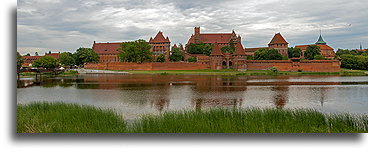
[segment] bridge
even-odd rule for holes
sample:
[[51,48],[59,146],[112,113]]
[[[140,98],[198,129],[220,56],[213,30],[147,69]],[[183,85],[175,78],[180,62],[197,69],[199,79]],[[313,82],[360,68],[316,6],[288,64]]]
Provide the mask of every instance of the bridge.
[[18,67],[17,72],[17,78],[19,81],[20,77],[20,73],[25,72],[35,72],[36,74],[36,81],[38,78],[38,74],[40,77],[41,80],[42,78],[42,73],[46,72],[50,72],[54,74],[55,75],[61,72],[63,72],[66,70],[62,70],[57,68],[50,69],[40,68],[21,68],[19,69]]

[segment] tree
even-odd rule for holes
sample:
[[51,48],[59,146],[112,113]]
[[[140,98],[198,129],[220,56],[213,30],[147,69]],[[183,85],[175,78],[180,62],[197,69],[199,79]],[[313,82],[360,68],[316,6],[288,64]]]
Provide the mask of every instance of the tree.
[[267,55],[267,60],[282,60],[283,57],[282,56],[276,49],[272,48],[273,49],[269,49],[267,53],[268,57]]
[[140,39],[140,40],[133,41],[129,42],[125,42],[120,45],[122,47],[118,49],[120,52],[118,56],[121,61],[130,62],[142,63],[143,62],[152,61],[152,57],[153,53],[149,51],[151,47],[145,40]]
[[183,61],[184,59],[184,55],[180,50],[179,48],[172,48],[171,55],[169,57],[170,60],[173,61]]
[[76,65],[83,65],[84,63],[97,62],[98,62],[99,58],[98,54],[90,48],[80,48],[78,49],[77,49],[75,53],[73,55],[75,62]]
[[277,50],[272,48],[273,49],[265,49],[264,48],[257,50],[254,54],[254,60],[282,60],[283,57],[282,56]]
[[28,53],[24,56],[31,56],[30,53]]
[[24,59],[23,58],[19,53],[18,51],[17,54],[17,68],[20,69],[18,68],[22,67],[23,63],[24,63]]
[[314,58],[314,60],[325,60],[325,58],[321,55],[316,55]]
[[38,52],[35,52],[35,56],[39,56]]
[[268,54],[267,56],[268,52],[268,49],[263,48],[259,49],[256,51],[255,50],[254,57],[253,59],[256,60],[268,60]]
[[50,56],[45,56],[41,58],[34,61],[32,65],[34,67],[41,67],[49,69],[50,68],[54,68],[58,66],[59,65],[56,59]]
[[344,54],[349,54],[353,55],[353,52],[349,51],[351,50],[345,49],[338,49],[336,53],[337,56],[340,56]]
[[190,43],[186,48],[188,52],[188,53],[193,54],[201,54],[210,55],[212,50],[212,46],[214,45],[210,44],[202,43],[198,44]]
[[234,49],[229,46],[225,46],[221,47],[222,54],[223,53],[229,53],[233,54],[235,50],[236,49]]
[[157,57],[156,62],[165,62],[165,55],[163,54],[161,54]]
[[288,49],[288,58],[292,58],[293,56],[293,49],[295,48],[291,47],[289,48]]
[[197,62],[197,58],[195,57],[190,57],[186,60],[188,60],[188,62]]
[[292,57],[295,58],[299,58],[301,55],[301,49],[299,48],[293,48],[292,51]]
[[313,60],[316,55],[320,55],[320,47],[316,45],[312,45],[308,46],[304,54],[305,58],[309,60]]
[[60,63],[61,64],[65,66],[71,66],[75,65],[75,59],[74,59],[72,54],[68,52],[65,52],[61,53],[58,57],[58,59]]

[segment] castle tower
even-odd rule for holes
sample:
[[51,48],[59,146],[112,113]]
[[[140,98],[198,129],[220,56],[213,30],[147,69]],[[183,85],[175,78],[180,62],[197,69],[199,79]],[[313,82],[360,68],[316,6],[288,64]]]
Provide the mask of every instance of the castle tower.
[[276,33],[268,45],[270,50],[272,48],[273,48],[277,50],[282,56],[288,56],[288,42],[286,42],[286,41],[280,33]]
[[216,41],[213,46],[212,53],[211,51],[210,58],[210,65],[211,69],[215,69],[218,70],[222,69],[223,56],[222,51],[221,51],[218,43]]
[[169,37],[164,37],[162,32],[160,30],[152,40],[152,36],[151,39],[150,37],[149,44],[151,47],[150,51],[153,52],[155,57],[156,57],[161,54],[164,54],[165,56],[165,61],[169,61],[170,51],[170,42]]

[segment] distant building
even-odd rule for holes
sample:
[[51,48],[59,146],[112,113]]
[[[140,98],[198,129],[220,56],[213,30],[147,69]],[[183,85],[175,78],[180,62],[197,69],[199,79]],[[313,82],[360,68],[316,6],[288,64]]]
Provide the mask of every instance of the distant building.
[[315,44],[305,45],[298,45],[294,47],[296,48],[300,48],[302,52],[301,53],[301,58],[304,58],[305,50],[306,52],[307,47],[312,45],[316,45],[320,47],[321,55],[326,58],[331,59],[335,57],[335,54],[334,49],[327,45],[327,44],[323,39],[321,33],[320,35],[317,42]]
[[170,42],[169,37],[164,37],[162,32],[160,30],[153,39],[152,36],[148,42],[151,47],[150,51],[154,53],[154,57],[156,57],[161,54],[164,54],[165,56],[165,60],[167,61],[169,60],[170,52]]
[[101,63],[114,62],[118,62],[119,60],[118,56],[119,52],[118,49],[120,48],[120,44],[123,42],[109,43],[110,42],[104,43],[97,43],[94,41],[92,48],[99,56],[99,62]]
[[32,67],[32,63],[38,59],[39,59],[45,56],[50,56],[56,59],[58,59],[59,54],[60,56],[60,52],[58,53],[54,53],[48,52],[50,53],[45,53],[45,55],[43,56],[25,56],[21,57],[24,59],[24,64],[21,66],[26,67]]
[[276,33],[268,45],[268,47],[249,48],[245,48],[245,52],[247,56],[254,56],[254,52],[260,49],[270,49],[274,48],[275,49],[283,56],[288,56],[288,43],[281,34],[282,33]]
[[194,35],[192,34],[188,41],[186,45],[186,47],[191,43],[197,44],[202,43],[208,43],[212,44],[216,43],[218,44],[220,48],[225,46],[229,46],[230,45],[230,41],[232,41],[234,44],[241,43],[241,38],[239,34],[238,37],[233,29],[232,33],[201,33],[200,31],[200,27],[195,27],[194,30]]

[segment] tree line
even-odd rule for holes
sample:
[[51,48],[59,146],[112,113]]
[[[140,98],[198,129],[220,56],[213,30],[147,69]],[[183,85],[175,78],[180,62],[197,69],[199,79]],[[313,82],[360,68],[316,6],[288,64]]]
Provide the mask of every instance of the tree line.
[[336,57],[340,59],[341,59],[341,67],[344,68],[353,69],[368,70],[368,51],[358,50],[339,49],[338,50],[336,53]]

